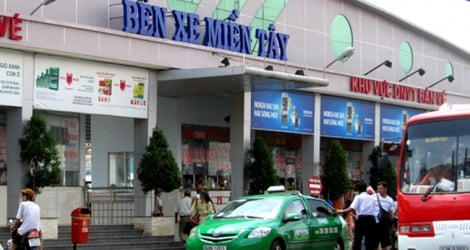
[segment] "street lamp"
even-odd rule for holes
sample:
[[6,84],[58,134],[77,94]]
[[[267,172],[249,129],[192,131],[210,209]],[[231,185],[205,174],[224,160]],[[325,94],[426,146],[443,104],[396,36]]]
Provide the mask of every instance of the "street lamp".
[[417,73],[419,73],[420,76],[423,76],[426,72],[423,68],[419,68],[419,69],[407,75],[398,81],[400,82]]
[[389,68],[393,67],[392,66],[392,62],[388,60],[385,60],[385,61],[378,65],[373,68],[364,74],[364,76],[366,76],[370,73],[382,66],[384,65]]
[[230,64],[230,60],[226,57],[224,57],[222,61],[220,63],[224,65],[220,66],[221,67],[228,67]]
[[432,84],[425,88],[427,89],[432,87],[447,79],[450,83],[451,82],[455,79],[452,75],[449,75]]
[[347,47],[340,55],[326,66],[325,69],[329,67],[337,61],[341,60],[345,60],[349,58],[354,54],[355,50],[355,48],[353,47]]
[[55,1],[56,0],[45,0],[39,4],[30,14],[31,17],[37,10],[39,10],[39,8],[43,6],[48,5]]

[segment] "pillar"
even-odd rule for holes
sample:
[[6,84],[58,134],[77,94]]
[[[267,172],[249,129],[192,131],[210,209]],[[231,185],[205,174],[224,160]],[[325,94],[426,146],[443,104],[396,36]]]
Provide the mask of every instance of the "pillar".
[[232,199],[237,198],[245,194],[245,190],[247,190],[248,181],[244,170],[248,160],[247,153],[251,147],[251,93],[242,93],[231,95],[230,106],[231,116],[230,123],[230,139],[231,145],[230,149],[231,165],[231,172],[232,170],[231,181]]
[[134,204],[135,216],[150,216],[152,207],[153,198],[148,198],[148,196],[153,197],[153,194],[145,194],[142,189],[138,176],[137,171],[139,167],[139,163],[145,151],[147,145],[152,134],[153,129],[156,125],[157,115],[157,87],[156,74],[152,72],[149,77],[148,96],[148,119],[134,119],[134,165],[135,163],[134,172],[134,194],[135,200]]

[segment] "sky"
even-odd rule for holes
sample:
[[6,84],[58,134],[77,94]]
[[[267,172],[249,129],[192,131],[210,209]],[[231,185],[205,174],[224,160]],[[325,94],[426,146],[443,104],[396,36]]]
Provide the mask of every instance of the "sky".
[[359,1],[367,2],[395,15],[433,34],[438,36],[462,49],[470,53],[470,0],[361,0]]

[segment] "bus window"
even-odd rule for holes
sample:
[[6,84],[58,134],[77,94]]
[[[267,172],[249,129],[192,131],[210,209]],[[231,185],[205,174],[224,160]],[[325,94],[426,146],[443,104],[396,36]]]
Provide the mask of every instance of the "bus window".
[[403,162],[400,179],[402,193],[424,193],[431,187],[435,186],[434,192],[470,192],[470,156],[468,150],[470,146],[470,119],[463,120],[447,120],[411,125],[406,133],[405,147],[404,149],[406,153],[402,159]]

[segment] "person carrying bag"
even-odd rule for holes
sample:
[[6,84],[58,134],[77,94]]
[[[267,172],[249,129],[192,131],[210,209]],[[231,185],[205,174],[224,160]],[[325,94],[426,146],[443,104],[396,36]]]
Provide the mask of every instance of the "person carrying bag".
[[199,197],[195,202],[193,202],[191,209],[191,221],[189,222],[185,231],[189,231],[194,227],[202,223],[206,220],[208,215],[214,213],[214,206],[212,201],[207,191],[201,189]]
[[380,210],[379,211],[378,217],[379,223],[380,223],[388,227],[391,227],[393,223],[393,218],[391,214],[383,208],[382,208],[379,196],[380,195],[376,194],[379,207]]
[[192,204],[191,211],[191,217],[189,221],[186,224],[184,229],[184,233],[188,235],[189,235],[190,232],[192,228],[200,224],[200,216],[197,210],[198,202],[199,199],[198,199]]
[[390,230],[393,225],[393,219],[392,214],[395,210],[394,200],[387,194],[387,189],[388,185],[385,181],[380,181],[377,186],[377,192],[376,196],[377,200],[376,209],[376,214],[378,222],[376,225],[377,230],[376,231],[375,243],[374,244],[377,249],[380,246],[382,250],[386,250],[391,244]]

